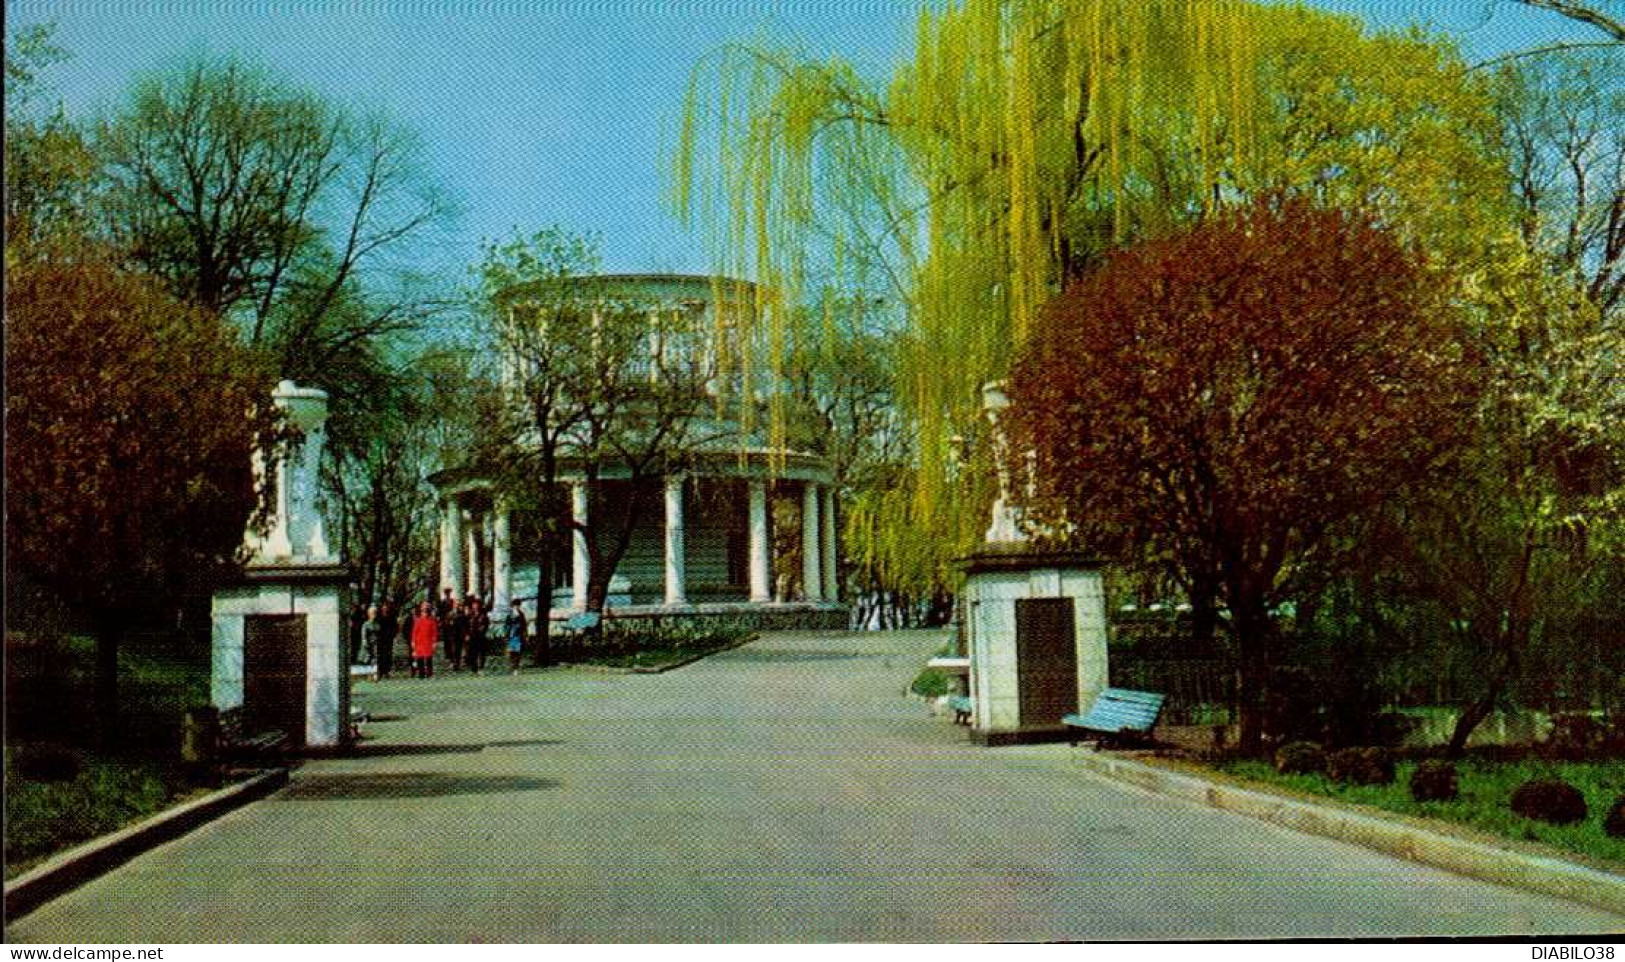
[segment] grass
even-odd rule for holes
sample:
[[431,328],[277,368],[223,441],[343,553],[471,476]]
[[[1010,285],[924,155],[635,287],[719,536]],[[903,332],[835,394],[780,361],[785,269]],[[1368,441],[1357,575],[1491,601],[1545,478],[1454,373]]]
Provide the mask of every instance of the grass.
[[[1323,796],[1403,814],[1452,822],[1511,839],[1531,841],[1625,866],[1625,838],[1609,838],[1601,826],[1615,800],[1625,794],[1625,766],[1616,761],[1574,762],[1534,759],[1503,761],[1470,756],[1457,763],[1459,798],[1448,802],[1416,802],[1407,789],[1416,761],[1398,761],[1394,783],[1384,786],[1343,785],[1317,774],[1281,775],[1263,761],[1240,760],[1215,763],[1221,772],[1307,794]],[[1555,825],[1518,816],[1508,805],[1512,792],[1522,783],[1536,777],[1560,778],[1578,788],[1585,796],[1589,814],[1584,821],[1569,825]]]
[[118,829],[198,794],[177,764],[181,718],[186,707],[208,701],[208,652],[186,652],[160,640],[131,638],[120,653],[120,741],[111,747],[98,746],[92,702],[94,643],[80,636],[29,640],[19,645],[8,635],[5,770],[5,860],[8,879],[61,850]]

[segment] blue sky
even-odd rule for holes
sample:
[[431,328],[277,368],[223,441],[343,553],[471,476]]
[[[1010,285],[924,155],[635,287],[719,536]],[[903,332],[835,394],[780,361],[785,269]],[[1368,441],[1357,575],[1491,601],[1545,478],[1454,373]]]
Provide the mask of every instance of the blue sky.
[[[647,0],[400,0],[370,4],[343,0],[177,2],[169,0],[18,0],[7,3],[9,28],[44,20],[58,23],[55,41],[73,55],[46,77],[71,114],[82,118],[117,103],[133,77],[198,52],[248,54],[286,78],[361,109],[383,108],[423,137],[432,174],[462,210],[444,236],[421,246],[423,260],[457,274],[477,257],[479,240],[554,225],[600,235],[607,270],[702,272],[709,266],[697,238],[686,234],[666,210],[668,156],[689,71],[697,61],[729,40],[766,40],[819,56],[837,54],[881,76],[910,48],[914,5],[886,0],[704,0],[688,3]],[[1504,0],[1323,0],[1315,5],[1360,15],[1384,26],[1426,21],[1454,35],[1471,57],[1481,58],[1557,37],[1592,39],[1578,24]]]

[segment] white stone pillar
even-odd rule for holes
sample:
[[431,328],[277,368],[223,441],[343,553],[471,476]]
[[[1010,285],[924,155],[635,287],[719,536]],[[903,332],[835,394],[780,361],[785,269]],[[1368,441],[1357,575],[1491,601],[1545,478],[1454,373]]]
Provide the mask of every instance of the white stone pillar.
[[684,513],[684,494],[685,480],[682,475],[672,475],[665,480],[665,601],[669,606],[686,604],[686,571]]
[[462,544],[463,540],[461,510],[454,498],[448,498],[445,510],[443,522],[441,550],[441,581],[440,592],[442,596],[447,588],[455,594],[461,589],[463,578]]
[[839,588],[836,561],[837,556],[834,489],[825,485],[821,490],[822,501],[820,515],[822,534],[821,549],[823,596],[825,600],[833,602],[839,600]]
[[471,519],[466,529],[467,573],[465,594],[480,596],[481,571],[479,530],[481,526]]
[[263,545],[262,555],[268,559],[278,559],[291,557],[293,549],[289,528],[290,501],[289,494],[289,474],[286,455],[278,455],[271,466],[274,500],[273,516],[270,529]]
[[815,602],[822,600],[822,565],[820,560],[819,487],[810,481],[803,484],[802,537],[803,581],[803,593],[806,601]]
[[493,508],[492,523],[493,591],[493,619],[498,618],[497,611],[504,618],[511,603],[512,585],[510,545],[510,518],[508,505],[499,499]]
[[[590,567],[590,558],[585,531],[577,527],[573,535],[572,584],[573,593],[572,604],[576,610],[582,611],[586,610]],[[577,525],[586,525],[589,519],[588,515],[589,493],[587,483],[583,480],[571,482],[572,508],[572,518]],[[544,596],[547,589],[543,587]]]
[[748,481],[749,525],[749,581],[750,601],[759,603],[771,601],[770,566],[766,485],[763,480]]

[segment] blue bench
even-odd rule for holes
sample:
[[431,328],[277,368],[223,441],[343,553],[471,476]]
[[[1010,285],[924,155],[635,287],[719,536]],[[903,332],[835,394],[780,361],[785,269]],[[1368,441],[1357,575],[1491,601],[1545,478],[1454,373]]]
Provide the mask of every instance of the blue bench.
[[[1165,695],[1124,689],[1109,688],[1102,691],[1088,712],[1082,715],[1072,714],[1064,716],[1062,720],[1065,725],[1096,735],[1095,748],[1100,751],[1106,741],[1148,738],[1160,715]],[[1078,745],[1076,738],[1071,744]]]
[[948,705],[954,712],[954,723],[968,726],[970,722],[970,717],[974,707],[974,700],[968,696],[956,696],[949,699]]

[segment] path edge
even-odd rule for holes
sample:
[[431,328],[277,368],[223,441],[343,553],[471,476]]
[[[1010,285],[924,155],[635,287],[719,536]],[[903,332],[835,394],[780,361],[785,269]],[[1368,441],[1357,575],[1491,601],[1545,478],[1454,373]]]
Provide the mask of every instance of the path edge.
[[41,905],[163,843],[180,836],[282,787],[288,780],[288,768],[278,768],[261,772],[239,783],[159,813],[144,820],[61,853],[4,884],[4,919],[8,925]]
[[1328,837],[1484,881],[1560,897],[1625,916],[1625,877],[1568,861],[1526,853],[1434,832],[1417,826],[1212,781],[1124,759],[1082,751],[1074,756],[1086,768],[1103,776],[1161,794],[1261,820],[1305,833]]

